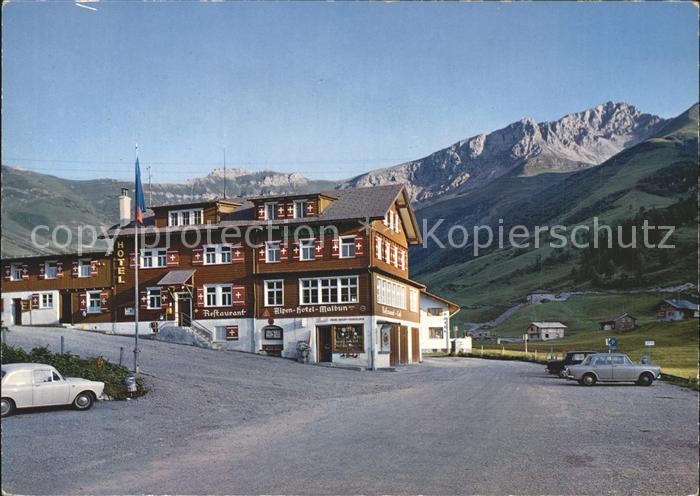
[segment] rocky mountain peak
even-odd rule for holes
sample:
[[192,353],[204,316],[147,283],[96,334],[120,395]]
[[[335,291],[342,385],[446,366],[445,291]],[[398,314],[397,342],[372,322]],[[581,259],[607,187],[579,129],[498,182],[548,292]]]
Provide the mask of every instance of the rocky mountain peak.
[[375,171],[359,176],[338,187],[366,186],[405,182],[414,198],[419,201],[430,201],[450,192],[477,187],[498,177],[519,174],[532,175],[545,172],[563,172],[597,165],[623,150],[651,136],[662,127],[665,121],[659,117],[643,113],[631,104],[610,101],[580,112],[569,114],[555,121],[538,123],[534,118],[525,117],[489,134],[480,134],[461,141],[422,159]]

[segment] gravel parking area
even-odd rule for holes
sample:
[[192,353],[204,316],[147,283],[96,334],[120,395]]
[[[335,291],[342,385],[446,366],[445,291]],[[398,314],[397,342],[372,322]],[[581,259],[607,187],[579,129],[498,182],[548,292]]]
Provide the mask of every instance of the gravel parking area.
[[[9,493],[40,494],[399,494],[692,494],[698,489],[698,393],[662,383],[646,388],[624,385],[608,385],[586,388],[546,375],[541,365],[460,358],[437,358],[392,372],[361,372],[298,364],[287,360],[232,352],[219,352],[153,341],[142,341],[142,369],[150,394],[130,402],[102,402],[87,413],[65,409],[35,410],[2,420],[2,487]],[[63,334],[67,350],[84,356],[100,354],[115,362],[123,345],[130,365],[133,339],[64,329],[20,328],[9,333],[7,343],[27,348],[44,344],[57,351]]]

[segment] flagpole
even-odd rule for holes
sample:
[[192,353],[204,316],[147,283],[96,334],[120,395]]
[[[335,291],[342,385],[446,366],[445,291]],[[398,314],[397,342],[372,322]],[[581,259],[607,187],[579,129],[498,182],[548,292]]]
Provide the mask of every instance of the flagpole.
[[[138,227],[139,223],[137,214],[138,204],[138,198],[135,198],[134,205],[134,244],[135,248],[134,255],[135,260],[134,291],[135,336],[134,361],[134,373],[137,377],[139,373],[138,360],[138,355],[139,351],[138,346],[139,316],[139,308],[140,304],[139,297],[139,273],[140,257],[138,239]],[[136,160],[138,164],[138,145],[136,145]],[[135,176],[135,187],[137,181],[141,179],[136,173]]]

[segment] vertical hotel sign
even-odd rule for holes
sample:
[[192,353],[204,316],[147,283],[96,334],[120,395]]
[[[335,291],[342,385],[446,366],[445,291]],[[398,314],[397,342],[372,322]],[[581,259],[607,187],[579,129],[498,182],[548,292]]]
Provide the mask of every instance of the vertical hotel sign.
[[126,255],[124,249],[125,247],[123,239],[116,242],[115,259],[115,265],[116,277],[115,279],[117,284],[125,284],[126,268]]

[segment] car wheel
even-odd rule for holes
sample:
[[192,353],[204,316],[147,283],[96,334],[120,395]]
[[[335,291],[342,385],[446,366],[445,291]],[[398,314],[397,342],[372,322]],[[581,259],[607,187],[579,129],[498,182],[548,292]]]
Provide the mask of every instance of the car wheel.
[[86,391],[78,394],[75,398],[73,402],[73,406],[78,410],[87,410],[91,408],[94,402],[92,393]]
[[566,371],[567,370],[563,369],[559,371],[558,376],[561,378],[566,378]]
[[653,383],[653,379],[654,380],[652,375],[648,373],[641,374],[637,382],[637,385],[644,386],[649,386]]
[[597,380],[594,374],[585,374],[582,379],[581,381],[582,385],[587,386],[594,386]]
[[0,409],[1,417],[6,417],[12,415],[15,409],[14,401],[8,398],[2,398],[0,404]]

